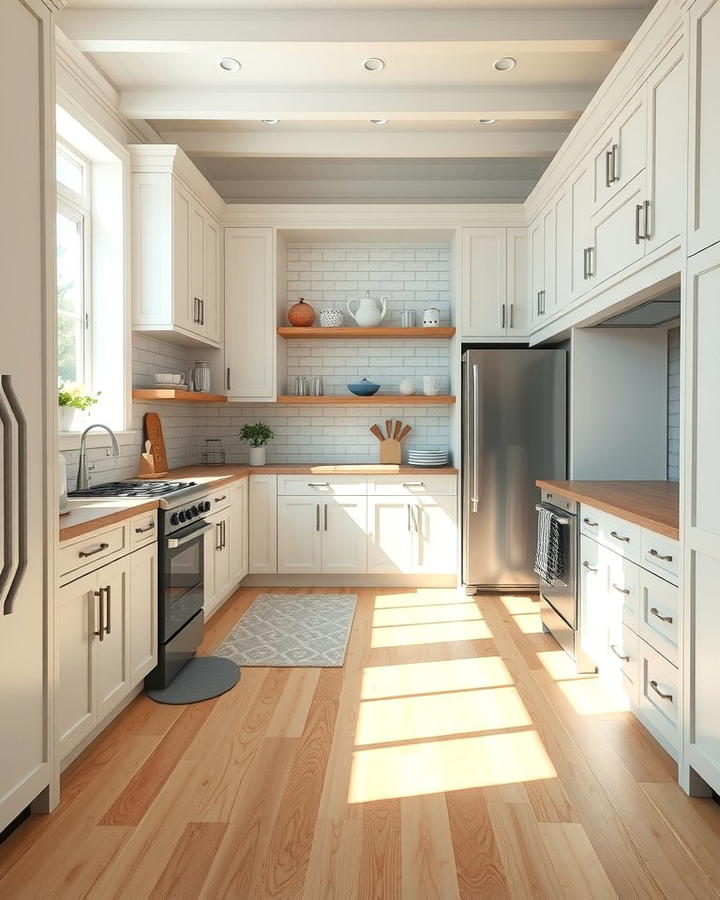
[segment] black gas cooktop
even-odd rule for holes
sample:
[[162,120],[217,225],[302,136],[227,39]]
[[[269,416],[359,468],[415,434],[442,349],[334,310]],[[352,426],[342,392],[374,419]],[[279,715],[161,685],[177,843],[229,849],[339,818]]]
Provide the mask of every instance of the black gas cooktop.
[[197,482],[191,481],[128,481],[124,482],[112,482],[91,486],[85,489],[68,492],[68,497],[109,498],[153,498],[169,494],[195,486]]

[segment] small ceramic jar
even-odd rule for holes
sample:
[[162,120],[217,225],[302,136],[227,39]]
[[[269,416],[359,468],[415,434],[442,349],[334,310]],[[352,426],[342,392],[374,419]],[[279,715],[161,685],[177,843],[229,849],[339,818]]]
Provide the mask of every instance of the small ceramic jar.
[[439,309],[435,308],[427,308],[423,314],[423,327],[439,327]]
[[442,388],[442,380],[441,376],[425,376],[423,379],[423,391],[426,396],[431,396],[440,395]]
[[410,378],[406,378],[400,382],[399,387],[400,394],[408,396],[416,394],[416,385],[415,380]]
[[341,310],[330,308],[325,308],[320,311],[319,316],[319,320],[320,326],[326,328],[339,327],[343,325],[343,314]]

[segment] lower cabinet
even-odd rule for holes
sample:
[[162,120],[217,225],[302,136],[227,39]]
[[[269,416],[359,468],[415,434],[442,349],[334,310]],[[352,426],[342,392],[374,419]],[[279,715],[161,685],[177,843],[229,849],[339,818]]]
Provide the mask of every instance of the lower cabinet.
[[249,510],[248,520],[249,540],[249,574],[275,574],[277,570],[277,511],[276,507],[277,489],[277,475],[252,474],[249,479],[249,494],[248,498]]
[[205,536],[204,571],[204,616],[206,621],[220,605],[234,586],[231,562],[232,526],[231,506],[227,506],[225,509],[207,518],[213,527]]
[[230,540],[230,564],[232,577],[235,582],[242,580],[248,573],[249,566],[248,561],[249,544],[248,535],[248,479],[244,478],[231,485]]
[[277,534],[278,574],[363,574],[366,567],[366,538],[367,516],[365,496],[335,496],[318,498],[314,496],[280,496],[277,501]]
[[65,756],[104,719],[156,664],[157,652],[157,545],[151,544],[61,587],[56,596],[56,628],[57,656],[59,665],[56,716],[58,745],[61,758]]

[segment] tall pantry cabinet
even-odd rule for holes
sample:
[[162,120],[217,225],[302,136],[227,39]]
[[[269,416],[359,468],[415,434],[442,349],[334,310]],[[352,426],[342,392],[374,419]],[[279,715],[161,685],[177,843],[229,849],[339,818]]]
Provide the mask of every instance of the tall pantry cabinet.
[[57,797],[52,772],[52,722],[50,644],[52,609],[48,602],[54,544],[50,526],[57,522],[54,456],[47,447],[58,427],[46,401],[55,392],[54,327],[51,298],[54,291],[54,159],[53,26],[50,0],[4,0],[0,5],[0,118],[7,132],[1,145],[0,188],[5,223],[0,248],[0,268],[3,280],[3,327],[0,331],[0,524],[2,539],[0,547],[0,832],[38,797],[37,809],[48,809]]

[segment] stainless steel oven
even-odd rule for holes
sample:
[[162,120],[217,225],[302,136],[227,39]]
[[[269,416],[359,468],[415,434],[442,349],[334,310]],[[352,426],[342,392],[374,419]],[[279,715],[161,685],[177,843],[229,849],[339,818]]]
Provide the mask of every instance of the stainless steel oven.
[[562,570],[551,584],[539,578],[539,589],[543,630],[553,636],[557,642],[575,661],[578,672],[595,672],[595,665],[583,651],[580,640],[579,620],[580,616],[578,581],[578,549],[579,535],[577,502],[543,490],[541,503],[535,508],[548,510],[560,528]]

